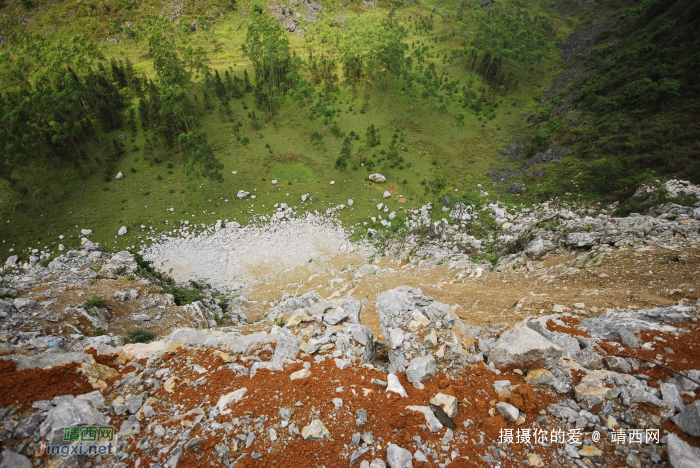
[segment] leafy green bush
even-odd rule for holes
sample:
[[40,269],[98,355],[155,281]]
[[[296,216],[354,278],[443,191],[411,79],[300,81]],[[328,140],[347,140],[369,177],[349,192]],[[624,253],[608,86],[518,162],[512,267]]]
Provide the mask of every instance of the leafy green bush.
[[599,193],[604,194],[610,193],[616,189],[618,185],[618,181],[620,176],[618,164],[614,161],[605,158],[601,158],[592,162],[589,166],[589,177],[591,181],[591,184]]
[[148,343],[152,341],[156,338],[157,334],[155,332],[151,331],[138,327],[128,332],[127,336],[129,341],[133,343]]
[[141,276],[151,280],[155,284],[162,288],[165,293],[171,294],[176,305],[185,305],[202,299],[203,297],[200,292],[201,288],[194,282],[190,281],[194,289],[186,289],[175,287],[175,280],[153,268],[151,262],[144,260],[142,256],[135,250],[129,249],[129,252],[133,254],[141,270]]
[[103,297],[99,296],[93,296],[92,298],[84,302],[82,305],[85,308],[104,308],[107,304],[107,302]]

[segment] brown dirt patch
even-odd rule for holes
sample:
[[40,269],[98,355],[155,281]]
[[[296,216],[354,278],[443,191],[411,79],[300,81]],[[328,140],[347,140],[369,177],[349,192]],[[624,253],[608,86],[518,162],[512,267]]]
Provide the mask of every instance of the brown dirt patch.
[[541,409],[540,398],[529,384],[521,384],[512,391],[509,398],[510,404],[527,414],[534,414]]
[[117,354],[103,355],[98,355],[98,351],[93,348],[90,348],[83,351],[87,354],[91,354],[97,363],[111,367],[115,367],[118,366],[117,358]]
[[502,415],[498,414],[498,415],[491,417],[486,418],[483,423],[481,427],[492,439],[498,439],[501,429],[506,428],[507,426],[506,422]]

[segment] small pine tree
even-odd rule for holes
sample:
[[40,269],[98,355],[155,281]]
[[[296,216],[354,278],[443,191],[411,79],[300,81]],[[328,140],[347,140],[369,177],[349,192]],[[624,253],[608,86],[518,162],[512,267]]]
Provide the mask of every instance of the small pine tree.
[[246,92],[250,92],[252,88],[250,80],[248,75],[247,70],[244,69],[244,87]]
[[338,156],[335,162],[335,168],[341,171],[344,171],[347,167],[347,163],[346,159],[341,156]]
[[373,147],[378,146],[379,142],[376,129],[372,123],[368,128],[366,133],[367,143],[368,147]]
[[219,98],[221,98],[225,96],[226,92],[226,90],[218,72],[218,70],[215,70],[214,86],[216,94]]
[[226,70],[225,73],[225,78],[226,88],[228,91],[232,91],[233,86],[233,82],[230,75],[229,70]]
[[205,109],[212,109],[213,107],[210,95],[209,94],[205,88],[203,91],[203,104]]
[[138,77],[133,67],[133,63],[127,57],[124,72],[127,86],[130,88],[138,87],[140,84]]

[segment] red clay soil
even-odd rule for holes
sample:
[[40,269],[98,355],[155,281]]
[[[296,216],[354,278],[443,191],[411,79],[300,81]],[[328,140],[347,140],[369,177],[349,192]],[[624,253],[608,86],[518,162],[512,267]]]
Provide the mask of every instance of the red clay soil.
[[[182,370],[174,393],[167,393],[161,388],[153,394],[155,412],[163,414],[160,399],[166,396],[168,408],[182,404],[180,415],[196,407],[206,399],[209,405],[215,405],[220,396],[243,387],[249,388],[244,400],[230,405],[231,414],[221,415],[216,419],[221,424],[249,415],[252,419],[266,414],[265,432],[255,431],[257,437],[252,447],[234,452],[232,440],[238,427],[227,438],[224,431],[202,434],[198,425],[190,436],[204,438],[203,447],[196,451],[185,451],[178,467],[190,468],[220,464],[212,449],[222,442],[231,448],[228,460],[233,460],[245,452],[259,451],[263,455],[261,460],[252,460],[249,455],[240,461],[239,466],[272,467],[293,467],[346,465],[348,461],[339,454],[344,451],[349,454],[357,448],[349,446],[351,436],[357,430],[364,433],[370,430],[381,449],[377,449],[373,457],[369,451],[359,460],[386,459],[387,444],[394,443],[414,451],[413,435],[420,435],[423,442],[442,454],[440,447],[445,430],[434,433],[420,427],[426,424],[424,415],[405,408],[412,405],[427,406],[434,395],[441,392],[452,395],[463,401],[454,420],[458,427],[451,447],[459,451],[460,457],[468,456],[469,460],[454,461],[453,466],[480,466],[490,444],[498,441],[500,427],[516,428],[514,423],[505,423],[502,416],[495,426],[487,413],[500,400],[493,389],[493,381],[508,379],[514,385],[520,384],[509,401],[528,409],[528,426],[534,422],[538,411],[556,399],[545,390],[535,389],[524,383],[522,375],[505,370],[499,375],[486,370],[482,363],[470,366],[454,379],[442,374],[424,383],[425,388],[420,391],[407,381],[405,374],[397,375],[409,398],[403,398],[371,383],[371,378],[386,379],[386,374],[362,366],[339,370],[331,358],[317,365],[310,357],[312,376],[305,379],[291,381],[288,375],[303,368],[301,363],[291,365],[281,372],[261,370],[252,378],[236,375],[210,350],[182,351],[164,357],[164,366]],[[281,407],[290,407],[294,413],[293,421],[300,430],[313,419],[321,419],[332,435],[322,442],[307,441],[298,436],[289,441],[287,428],[276,427],[278,438],[273,444],[269,438],[269,428],[281,421],[278,412]],[[194,357],[192,361],[208,369],[207,386],[191,387],[186,383],[195,381],[201,376],[183,366],[187,356]],[[166,428],[190,424],[196,415],[184,420],[157,419]],[[361,408],[368,412],[366,427],[357,428],[355,411]],[[143,467],[155,460],[134,447]],[[488,433],[483,446],[478,446],[470,439],[480,440],[480,430]],[[336,396],[343,399],[343,408],[336,410],[332,401]],[[541,446],[534,449],[545,461],[546,455]],[[432,458],[430,464],[413,463],[416,467],[434,465]],[[463,423],[469,419],[473,422],[465,429]],[[363,388],[373,390],[364,396]],[[521,454],[520,461],[527,459],[527,454]],[[342,384],[343,392],[335,391]],[[321,412],[312,414],[312,407]],[[304,406],[294,406],[299,400]],[[467,440],[458,440],[462,434]]]
[[578,326],[581,322],[580,318],[570,316],[566,317],[560,317],[560,320],[568,326],[563,327],[551,320],[547,322],[547,327],[550,331],[555,332],[560,332],[567,333],[572,336],[576,337],[578,336],[586,338],[590,338],[588,333],[576,327],[577,324]]
[[[301,362],[291,365],[279,372],[260,370],[253,378],[238,375],[228,369],[222,359],[214,355],[215,348],[172,351],[163,357],[163,367],[169,367],[178,381],[172,394],[159,387],[152,395],[157,416],[148,423],[163,425],[165,429],[192,426],[196,415],[171,419],[169,408],[179,405],[178,414],[182,415],[197,407],[205,409],[215,405],[222,395],[246,386],[248,393],[241,401],[228,406],[232,413],[216,417],[218,423],[232,423],[235,418],[266,416],[264,431],[253,429],[257,437],[250,448],[240,448],[233,442],[243,428],[235,426],[228,436],[224,430],[202,433],[200,425],[194,425],[191,436],[205,440],[199,450],[184,452],[179,467],[220,466],[221,462],[214,454],[216,445],[223,444],[230,448],[229,461],[234,460],[246,453],[237,466],[248,467],[292,467],[347,466],[349,460],[340,453],[350,454],[358,448],[350,446],[350,438],[355,431],[373,433],[376,453],[368,452],[358,460],[386,459],[386,448],[391,442],[415,452],[414,435],[420,435],[422,443],[440,453],[440,463],[447,459],[440,446],[445,430],[434,433],[422,428],[426,423],[423,415],[405,408],[412,405],[428,406],[431,397],[440,392],[452,395],[463,401],[454,420],[457,426],[450,447],[460,453],[450,466],[475,467],[484,465],[482,458],[495,444],[510,455],[501,459],[503,468],[523,466],[531,453],[536,453],[547,467],[553,462],[553,450],[535,443],[533,451],[514,443],[508,445],[498,444],[501,429],[534,428],[552,429],[537,422],[538,413],[560,398],[549,389],[527,385],[518,372],[502,369],[499,375],[490,371],[481,363],[467,366],[455,375],[440,374],[426,382],[424,390],[418,390],[406,380],[405,374],[396,375],[409,396],[403,398],[371,383],[372,378],[386,380],[386,374],[369,368],[356,366],[343,370],[338,369],[331,358],[317,365],[310,356],[302,355],[302,359],[311,364],[309,378],[291,381],[290,374],[303,368]],[[619,352],[655,359],[661,353],[665,363],[678,371],[695,367],[700,360],[700,332],[694,328],[676,338],[671,333],[641,332],[644,343],[658,336],[667,341],[656,344],[654,350],[629,349],[619,350],[604,341],[601,345],[608,353]],[[321,442],[307,441],[299,436],[290,438],[287,428],[280,428],[279,408],[290,408],[294,415],[292,420],[300,431],[314,419],[320,419],[331,433],[331,438]],[[506,421],[497,412],[491,411],[499,401],[507,401],[528,415],[522,427]],[[643,373],[653,378],[648,384],[655,386],[672,374],[658,366],[651,368],[642,365],[635,373]],[[134,457],[125,461],[133,468],[133,459],[141,458],[141,467],[160,461],[136,448],[136,439],[127,451],[134,453]],[[601,442],[607,466],[624,466],[625,460],[613,452],[613,446]],[[509,380],[513,386],[509,398],[499,397],[492,387],[496,380]],[[188,385],[201,377],[186,363],[195,363],[207,369],[207,385],[196,387]],[[700,446],[700,439],[687,436],[669,421],[662,428],[677,433],[692,445]],[[366,427],[357,428],[355,411],[361,408],[368,412]],[[572,318],[559,330],[569,333],[576,330],[577,319]],[[429,455],[429,463],[414,462],[414,467],[437,466]],[[269,430],[274,427],[279,437],[274,443],[270,441]],[[335,409],[332,399],[337,397],[343,400],[342,409]],[[263,458],[253,461],[250,456],[253,451],[259,452]],[[580,381],[581,373],[574,372],[574,382]],[[664,352],[665,347],[673,348],[674,354]],[[366,397],[362,389],[373,390]],[[260,352],[261,357],[269,358],[268,353]],[[132,368],[121,368],[122,375]],[[685,396],[686,403],[696,399]]]
[[[621,354],[630,356],[643,358],[661,363],[677,372],[693,369],[697,369],[700,362],[700,327],[690,323],[682,323],[677,326],[689,331],[681,333],[676,337],[672,333],[653,330],[644,330],[640,331],[639,337],[643,343],[654,342],[653,350],[644,350],[640,348],[619,348],[619,340],[601,340],[599,346],[609,355]],[[658,388],[658,381],[664,382],[677,374],[659,365],[652,367],[642,366],[633,373],[643,374],[650,377],[649,385]],[[562,321],[569,326],[564,328],[550,320],[547,325],[549,330],[567,333],[573,336],[581,336],[588,337],[588,334],[574,327],[581,322],[577,317],[563,317]],[[691,403],[700,397],[691,397],[683,395],[686,404]],[[667,352],[666,348],[670,348],[672,353]],[[644,364],[644,361],[638,360],[639,364]],[[575,378],[575,382],[579,379]]]
[[111,367],[114,367],[118,365],[117,358],[117,354],[103,355],[98,355],[98,351],[93,348],[89,348],[84,350],[85,353],[92,355],[97,363]]
[[521,411],[527,414],[535,414],[542,409],[542,402],[539,396],[535,393],[533,388],[528,384],[521,384],[512,391],[509,398],[510,403]]
[[32,369],[16,370],[16,363],[0,359],[0,407],[10,407],[19,405],[24,409],[30,406],[33,402],[41,400],[50,400],[57,396],[71,394],[75,396],[93,391],[92,387],[84,376],[79,373],[79,365],[75,363],[48,369]]

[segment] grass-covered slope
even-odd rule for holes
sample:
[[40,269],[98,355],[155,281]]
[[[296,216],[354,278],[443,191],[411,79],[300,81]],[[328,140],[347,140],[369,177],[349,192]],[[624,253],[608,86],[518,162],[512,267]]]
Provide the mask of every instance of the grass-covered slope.
[[[302,193],[319,199],[307,209],[321,211],[354,198],[355,206],[340,213],[349,224],[370,219],[384,190],[391,191],[390,208],[411,207],[433,198],[425,193],[425,183],[443,176],[448,186],[441,192],[459,195],[474,188],[497,158],[496,147],[506,138],[519,112],[533,108],[532,91],[556,73],[560,47],[573,25],[545,12],[549,5],[512,1],[483,6],[450,2],[432,6],[324,2],[321,10],[302,2],[293,9],[298,34],[282,30],[289,23],[292,6],[212,3],[204,10],[175,2],[166,6],[147,2],[131,5],[101,2],[98,7],[85,9],[85,4],[66,15],[67,3],[4,4],[0,73],[3,95],[2,145],[0,255],[57,245],[60,233],[68,237],[63,244],[77,243],[81,227],[94,230],[94,239],[116,249],[139,244],[142,225],[157,232],[181,220],[207,224],[219,219],[245,221],[255,213],[269,212],[277,201],[299,206]],[[385,174],[388,182],[378,187],[365,180],[372,171]],[[257,199],[237,200],[239,189],[255,194]],[[117,237],[120,225],[129,227],[127,236]]]
[[[564,49],[564,72],[553,80],[551,88],[535,98],[541,101],[519,133],[520,154],[506,164],[511,168],[552,147],[569,149],[568,157],[551,165],[545,172],[523,171],[505,182],[505,186],[522,178],[531,194],[542,198],[574,192],[585,197],[604,197],[623,201],[623,212],[640,211],[646,208],[630,198],[641,183],[656,184],[656,179],[673,176],[697,183],[700,179],[699,115],[700,69],[700,3],[690,0],[646,0],[640,1],[602,1],[591,5],[582,13],[578,36],[574,35]],[[564,4],[559,7],[565,10],[571,6]],[[576,53],[567,54],[567,46]]]

